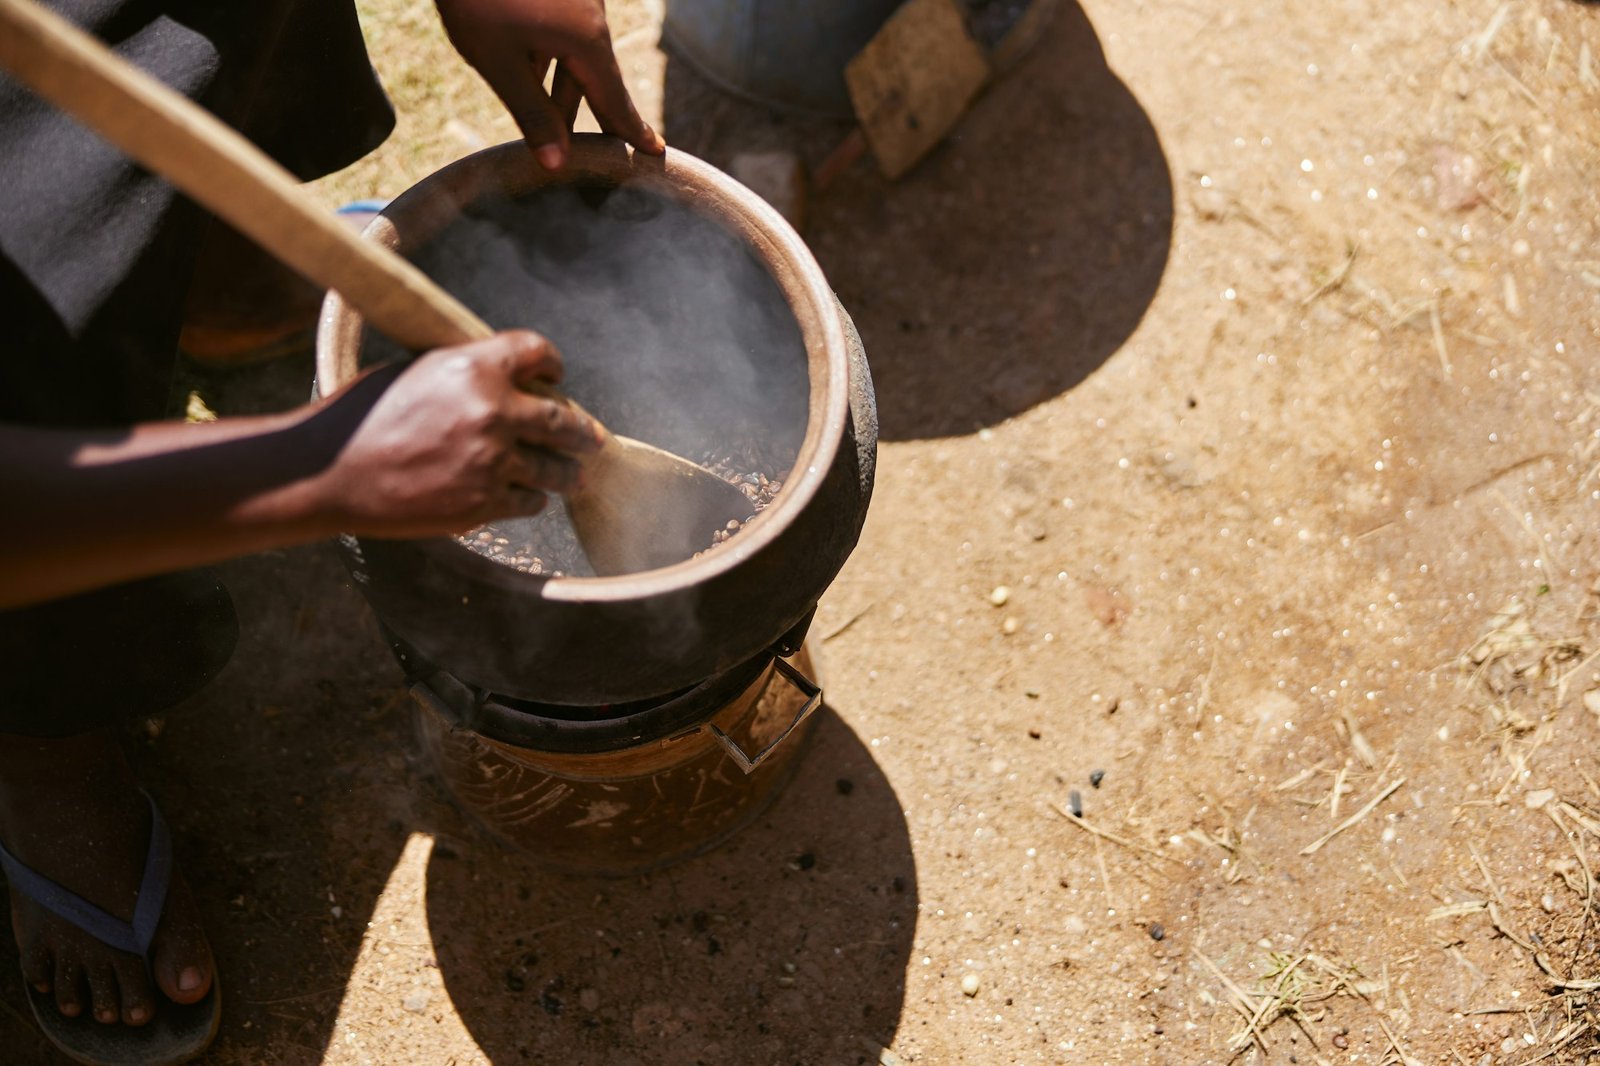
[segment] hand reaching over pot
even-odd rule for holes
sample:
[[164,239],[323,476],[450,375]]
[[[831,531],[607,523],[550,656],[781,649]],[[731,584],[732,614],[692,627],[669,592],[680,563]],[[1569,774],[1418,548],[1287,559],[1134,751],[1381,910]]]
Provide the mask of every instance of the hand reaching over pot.
[[[652,155],[665,151],[663,139],[639,116],[626,87],[612,47],[603,0],[437,0],[437,6],[451,41],[507,106],[540,164],[554,171],[566,162],[571,128],[581,99],[586,98],[603,130]],[[544,77],[552,61],[557,65],[550,93],[544,90]]]
[[277,415],[228,418],[205,424],[155,423],[117,430],[44,429],[0,424],[0,492],[21,519],[0,524],[0,609],[38,602],[105,585],[349,532],[381,537],[415,537],[455,533],[494,518],[539,511],[550,492],[567,492],[582,484],[578,460],[600,448],[602,430],[566,404],[533,395],[525,387],[560,380],[561,360],[554,348],[538,334],[513,330],[479,342],[433,351],[404,367],[386,366],[361,377],[324,402]]

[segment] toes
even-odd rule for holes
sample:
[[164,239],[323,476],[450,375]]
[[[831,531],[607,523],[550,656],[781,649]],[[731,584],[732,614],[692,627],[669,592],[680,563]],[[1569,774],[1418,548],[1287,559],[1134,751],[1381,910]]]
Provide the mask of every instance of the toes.
[[181,878],[175,877],[169,892],[165,911],[154,941],[152,963],[156,980],[162,992],[175,1002],[186,1004],[197,1002],[205,996],[211,986],[213,971],[213,961],[193,900]]
[[59,1011],[66,1017],[78,1017],[83,1011],[83,971],[74,961],[58,958],[53,982],[55,997]]
[[109,962],[103,962],[88,969],[88,982],[93,1014],[96,1021],[107,1024],[116,1023],[120,1018],[120,1001],[117,978]]
[[126,1024],[136,1026],[147,1023],[154,1015],[153,990],[143,961],[131,955],[121,955],[115,963],[115,972],[120,993],[121,1019]]
[[50,993],[54,971],[54,962],[49,948],[41,942],[24,952],[20,961],[25,980],[40,993]]

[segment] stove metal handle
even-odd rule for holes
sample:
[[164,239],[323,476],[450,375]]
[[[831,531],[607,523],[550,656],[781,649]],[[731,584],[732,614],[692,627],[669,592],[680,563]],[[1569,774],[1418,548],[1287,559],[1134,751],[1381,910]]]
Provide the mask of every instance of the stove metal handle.
[[822,689],[784,659],[774,657],[773,664],[777,672],[805,697],[805,701],[786,728],[754,756],[750,755],[726,732],[714,723],[709,726],[710,732],[720,743],[727,753],[746,775],[753,772],[822,704]]
[[[437,673],[414,680],[409,689],[409,693],[415,701],[431,710],[447,723],[452,732],[463,731],[474,731],[477,717],[476,712],[478,702],[463,684],[447,674]],[[456,699],[447,698],[447,694],[439,691],[439,684],[447,688],[453,687],[461,691],[448,693]],[[463,703],[473,709],[465,713],[460,709]],[[461,693],[468,698],[462,702]]]

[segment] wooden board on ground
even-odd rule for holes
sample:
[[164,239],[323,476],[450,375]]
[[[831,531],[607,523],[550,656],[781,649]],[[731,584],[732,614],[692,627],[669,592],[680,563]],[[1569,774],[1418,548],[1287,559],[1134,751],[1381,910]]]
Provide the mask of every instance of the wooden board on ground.
[[846,68],[845,76],[855,111],[883,173],[892,180],[907,171],[947,134],[988,79],[991,70],[984,49],[970,37],[957,0],[908,0]]

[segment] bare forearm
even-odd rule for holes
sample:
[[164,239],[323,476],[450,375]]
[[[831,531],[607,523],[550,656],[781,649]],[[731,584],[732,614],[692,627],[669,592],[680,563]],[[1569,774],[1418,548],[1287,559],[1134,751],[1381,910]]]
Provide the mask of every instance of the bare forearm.
[[0,427],[0,494],[6,499],[8,516],[0,530],[0,607],[18,606],[160,572],[205,564],[267,548],[310,541],[334,532],[337,524],[321,481],[337,445],[316,432],[306,411],[265,417],[232,419],[201,425],[165,423],[105,432]]
[[537,512],[550,492],[568,492],[579,483],[579,459],[600,448],[603,432],[575,408],[524,391],[524,385],[559,382],[561,358],[545,339],[526,331],[510,331],[482,341],[428,353],[407,366],[387,365],[368,372],[325,401],[283,415],[233,419],[195,426],[162,423],[113,433],[0,427],[0,498],[8,506],[0,526],[0,610],[130,579],[325,537],[342,530],[368,536],[414,538],[457,532],[496,518]]

